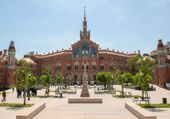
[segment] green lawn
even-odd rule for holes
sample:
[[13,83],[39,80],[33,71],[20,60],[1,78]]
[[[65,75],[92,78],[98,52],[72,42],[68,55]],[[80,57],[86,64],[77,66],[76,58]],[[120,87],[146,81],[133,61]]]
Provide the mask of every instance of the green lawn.
[[118,98],[137,98],[142,96],[136,95],[132,95],[128,96],[130,95],[122,97],[121,95],[112,95],[113,97]]
[[0,107],[30,107],[34,104],[26,104],[26,105],[19,103],[0,103]]
[[61,98],[58,96],[53,95],[55,96],[50,95],[48,96],[43,95],[45,96],[41,95],[38,95],[40,96],[32,96],[32,98]]
[[150,106],[146,104],[138,104],[140,107],[145,108],[170,108],[170,104],[150,104]]

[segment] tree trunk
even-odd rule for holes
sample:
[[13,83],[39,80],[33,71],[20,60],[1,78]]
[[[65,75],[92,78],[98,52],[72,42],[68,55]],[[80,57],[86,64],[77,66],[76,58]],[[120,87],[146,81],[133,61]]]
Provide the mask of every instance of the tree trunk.
[[24,101],[24,105],[26,105],[26,89],[24,89],[23,95]]
[[122,84],[121,88],[122,86],[122,97],[124,97],[124,85]]
[[148,93],[149,92],[145,91],[147,100],[147,104],[150,108],[150,105]]
[[142,102],[144,99],[144,91],[142,89]]
[[104,88],[106,91],[106,84],[104,84]]
[[48,85],[48,89],[47,94],[49,96],[50,89],[50,85]]
[[29,87],[27,92],[28,94],[27,93],[28,96],[28,100],[30,100],[30,89]]

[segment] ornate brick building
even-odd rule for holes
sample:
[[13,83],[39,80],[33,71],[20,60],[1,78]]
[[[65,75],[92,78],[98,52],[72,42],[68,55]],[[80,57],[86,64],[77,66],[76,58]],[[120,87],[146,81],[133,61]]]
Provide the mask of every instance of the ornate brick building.
[[16,50],[15,47],[14,41],[11,41],[9,46],[8,50],[4,49],[4,51],[0,51],[0,85],[1,89],[3,87],[7,87],[11,86],[15,81],[16,77],[15,69],[16,71],[16,61],[17,61],[15,57]]
[[71,45],[71,49],[58,51],[46,54],[34,54],[34,52],[30,52],[30,53],[25,55],[24,58],[25,59],[33,63],[35,67],[35,73],[38,77],[42,74],[45,69],[51,69],[51,74],[53,78],[58,74],[62,74],[62,75],[66,80],[68,76],[71,76],[71,80],[72,84],[81,84],[82,82],[83,69],[85,64],[87,65],[87,69],[88,81],[92,84],[96,82],[96,76],[97,72],[104,71],[106,71],[113,72],[114,68],[112,67],[115,67],[121,70],[122,72],[127,70],[128,69],[127,64],[127,59],[139,53],[136,53],[130,54],[112,50],[112,51],[108,49],[100,49],[98,44],[97,44],[91,40],[90,35],[90,29],[89,31],[87,25],[86,16],[84,12],[83,29],[80,33],[80,40],[79,40],[75,43]]
[[160,86],[163,86],[170,87],[169,83],[170,85],[170,42],[168,42],[165,46],[162,41],[163,40],[158,40],[157,49],[151,52],[151,56],[155,59],[156,63],[155,67],[154,68],[155,77],[153,78],[155,79],[154,82],[156,84]]

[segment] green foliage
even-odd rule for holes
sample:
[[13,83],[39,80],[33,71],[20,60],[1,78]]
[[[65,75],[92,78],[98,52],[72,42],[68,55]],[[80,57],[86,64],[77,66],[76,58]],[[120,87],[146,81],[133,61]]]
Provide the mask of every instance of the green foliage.
[[56,83],[58,84],[62,84],[63,78],[61,74],[57,74],[59,75],[56,75]]
[[114,71],[113,78],[113,79],[117,81],[120,77],[121,75],[121,73],[119,69],[117,69]]
[[31,64],[27,62],[24,60],[20,60],[17,62],[19,66],[17,70],[17,78],[18,78],[16,86],[18,87],[16,88],[22,89],[22,90],[28,87],[29,84],[28,79],[29,75],[32,71]]
[[24,60],[19,60],[17,63],[19,67],[18,67],[17,71],[16,75],[17,73],[17,80],[16,87],[19,89],[24,91],[24,105],[26,105],[26,90],[34,86],[35,84],[36,86],[36,77],[33,75],[32,70],[32,64],[27,62]]
[[124,72],[122,75],[121,72],[118,70],[116,70],[114,74],[115,79],[117,83],[121,85],[122,89],[121,92],[121,96],[124,97],[124,83],[132,82],[132,74],[128,72]]
[[97,80],[104,85],[105,89],[107,84],[108,85],[112,83],[112,74],[109,72],[100,72],[98,73],[97,74]]
[[127,60],[127,64],[129,68],[131,73],[134,75],[139,71],[138,60],[142,57],[138,55],[139,56],[131,57]]
[[138,104],[140,107],[145,108],[170,108],[170,104],[149,104],[151,105],[143,104]]
[[0,107],[30,107],[34,104],[26,104],[26,105],[19,103],[0,103]]
[[40,77],[40,83],[45,86],[49,87],[51,82],[51,70],[50,69],[46,69],[42,75]]
[[35,76],[31,75],[28,77],[27,78],[28,82],[29,82],[28,86],[30,87],[34,87],[36,84],[37,78]]
[[144,91],[147,91],[149,88],[149,84],[151,83],[152,79],[152,69],[154,64],[155,63],[150,60],[146,58],[140,58],[138,62],[139,62],[139,72],[133,77],[134,81],[134,83],[140,87],[142,87],[140,88]]
[[125,72],[122,74],[119,73],[119,77],[118,75],[116,79],[119,84],[122,85],[125,83],[129,83],[132,82],[132,74],[128,72]]
[[40,80],[42,85],[47,86],[51,85],[50,84],[50,76],[46,74],[42,74],[44,75],[41,75]]
[[[153,61],[152,61],[148,58],[141,58],[138,60],[139,68],[139,72],[137,73],[136,74],[133,78],[134,79],[134,83],[140,87],[142,91],[142,98],[144,97],[148,97],[149,84],[151,83],[152,79],[152,71],[154,63]],[[149,102],[148,100],[148,104],[149,106]]]
[[123,95],[112,95],[113,97],[118,98],[137,98],[142,96],[136,95],[127,95],[123,97],[121,96]]

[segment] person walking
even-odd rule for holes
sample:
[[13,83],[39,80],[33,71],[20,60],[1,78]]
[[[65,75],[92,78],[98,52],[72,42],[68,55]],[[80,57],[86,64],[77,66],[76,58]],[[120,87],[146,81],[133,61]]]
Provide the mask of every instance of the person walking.
[[4,102],[6,101],[6,92],[4,90],[2,93],[2,99],[3,97],[2,102]]

